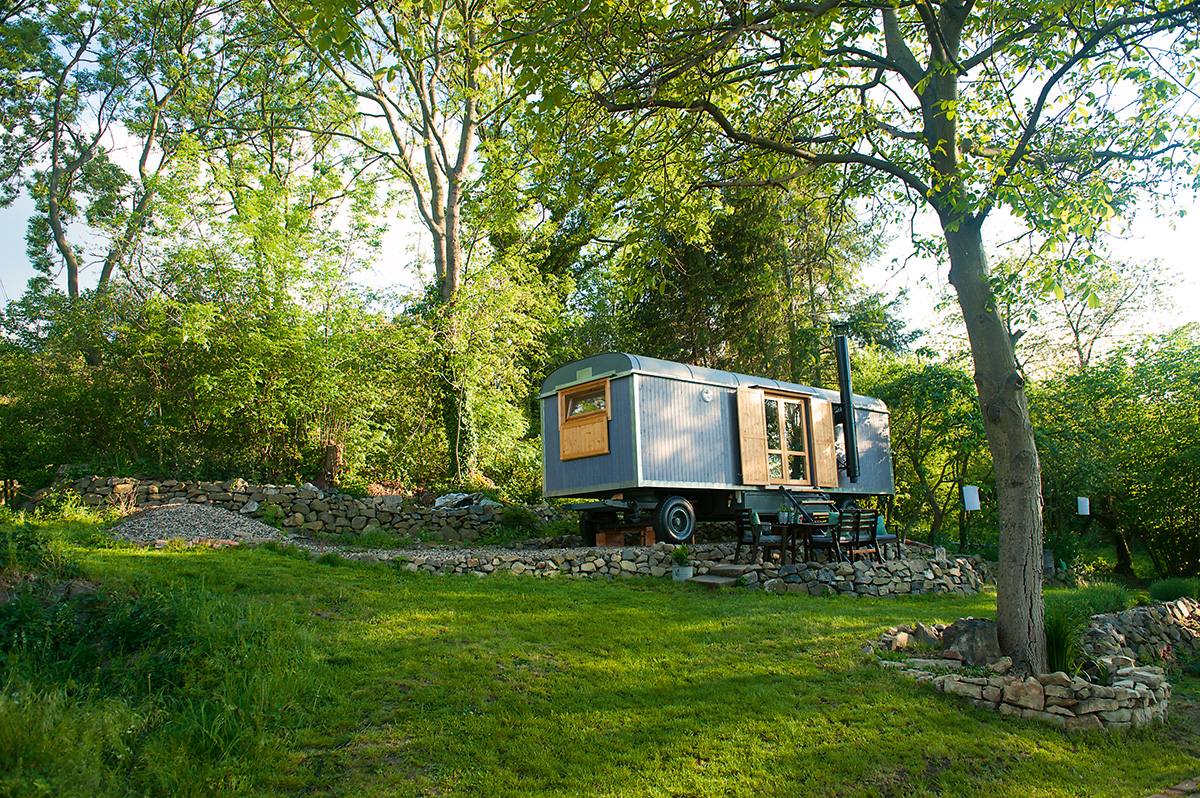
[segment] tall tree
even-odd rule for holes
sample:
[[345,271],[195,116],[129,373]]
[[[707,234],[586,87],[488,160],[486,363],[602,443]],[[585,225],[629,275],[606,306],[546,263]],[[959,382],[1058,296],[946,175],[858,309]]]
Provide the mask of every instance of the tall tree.
[[[37,206],[30,223],[28,251],[35,268],[50,276],[65,270],[69,298],[74,302],[82,295],[81,274],[89,264],[88,239],[98,240],[96,293],[104,294],[115,272],[128,265],[132,252],[150,221],[161,181],[172,162],[180,142],[179,109],[194,88],[194,70],[213,52],[206,34],[223,10],[207,0],[169,0],[133,3],[99,2],[89,5],[70,1],[23,4],[23,12],[0,21],[0,35],[7,41],[10,57],[5,59],[7,92],[0,93],[0,118],[5,121],[5,136],[0,142],[0,178],[9,202],[21,187],[29,187]],[[119,164],[114,154],[127,141],[132,148],[132,170]]]
[[463,248],[464,205],[478,173],[476,159],[480,128],[510,106],[514,98],[507,84],[507,49],[497,33],[506,9],[502,1],[466,0],[368,2],[350,9],[339,3],[315,1],[299,8],[281,0],[269,0],[290,26],[298,44],[318,58],[349,94],[357,98],[376,127],[355,139],[359,146],[385,160],[413,194],[419,219],[432,238],[435,288],[443,308],[442,392],[451,477],[462,480],[476,470],[476,429],[472,420],[469,381],[461,377],[464,359],[470,359],[455,305],[470,253]]
[[554,86],[622,115],[671,114],[684,127],[706,119],[704,133],[724,165],[735,156],[744,170],[741,185],[778,186],[819,169],[842,169],[861,189],[890,192],[890,201],[935,211],[974,360],[976,386],[998,485],[1001,560],[997,579],[1000,646],[1027,672],[1046,668],[1040,572],[1042,540],[1040,470],[1022,377],[989,280],[982,226],[996,207],[1005,206],[1027,221],[1065,234],[1071,228],[1093,227],[1128,205],[1136,186],[1153,188],[1158,176],[1179,167],[1199,141],[1194,121],[1177,107],[1186,94],[1181,79],[1195,72],[1197,0],[1150,4],[1135,0],[997,3],[972,0],[905,0],[895,3],[690,2],[649,7],[631,3],[586,4],[565,0],[543,4],[517,27],[529,32],[518,55],[524,81],[546,93]]

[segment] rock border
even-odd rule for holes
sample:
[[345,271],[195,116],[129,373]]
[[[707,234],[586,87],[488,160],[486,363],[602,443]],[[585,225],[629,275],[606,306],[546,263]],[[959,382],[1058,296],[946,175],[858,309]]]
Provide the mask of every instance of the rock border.
[[928,649],[927,655],[892,660],[876,654],[877,666],[893,670],[943,692],[965,698],[974,705],[1006,715],[1037,720],[1068,730],[1122,730],[1166,722],[1172,691],[1164,667],[1138,663],[1138,657],[1161,660],[1165,654],[1174,651],[1200,653],[1200,602],[1186,598],[1114,613],[1092,616],[1082,637],[1084,654],[1094,664],[1074,676],[1059,672],[1027,677],[1008,673],[1013,663],[1006,657],[981,667],[965,666],[957,652],[934,650],[947,627],[941,623],[932,627],[923,625],[892,627],[865,648],[867,653],[906,651],[915,642]]

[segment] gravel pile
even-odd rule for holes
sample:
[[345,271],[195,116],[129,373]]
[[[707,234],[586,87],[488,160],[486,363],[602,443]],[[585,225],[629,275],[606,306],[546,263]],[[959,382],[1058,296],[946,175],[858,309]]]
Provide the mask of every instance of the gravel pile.
[[[549,559],[557,555],[568,556],[578,552],[579,548],[539,548],[535,551],[526,551],[521,545],[461,546],[426,545],[405,549],[368,549],[344,546],[286,533],[245,516],[218,507],[196,504],[163,505],[138,512],[109,530],[114,537],[142,545],[152,546],[163,541],[182,540],[191,543],[202,541],[227,541],[253,543],[275,540],[312,551],[317,556],[328,552],[353,553],[350,557],[380,560],[402,559],[410,561],[419,558],[433,565],[442,565],[461,561],[464,557],[486,559],[517,554],[534,554]],[[634,551],[635,547],[614,547],[604,549],[609,553]]]
[[195,504],[164,505],[139,512],[109,530],[114,537],[146,546],[160,540],[180,539],[191,542],[202,540],[229,540],[251,542],[278,539],[281,535],[279,530],[247,517],[219,508]]
[[[177,540],[192,542],[218,540],[253,543],[277,539],[321,554],[330,551],[344,551],[346,547],[289,534],[245,516],[217,507],[195,504],[162,505],[136,513],[108,531],[115,537],[141,545],[153,545],[156,541]],[[432,545],[403,550],[356,550],[389,557],[402,556],[408,558],[423,556],[431,562],[451,562],[467,551],[481,557],[514,553],[512,549],[501,546],[450,547]],[[551,556],[568,549],[548,549],[541,552]]]

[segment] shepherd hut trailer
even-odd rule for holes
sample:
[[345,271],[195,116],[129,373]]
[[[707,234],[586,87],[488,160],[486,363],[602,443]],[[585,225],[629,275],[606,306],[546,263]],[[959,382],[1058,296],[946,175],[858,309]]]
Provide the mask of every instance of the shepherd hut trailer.
[[547,378],[541,391],[544,495],[551,498],[575,497],[593,500],[574,507],[582,513],[581,529],[591,545],[597,526],[650,519],[658,539],[681,543],[691,538],[697,520],[729,520],[741,507],[772,514],[781,507],[781,490],[800,500],[842,503],[855,499],[895,494],[886,405],[877,399],[852,394],[845,341],[838,337],[840,392],[622,353],[602,353],[562,366]]

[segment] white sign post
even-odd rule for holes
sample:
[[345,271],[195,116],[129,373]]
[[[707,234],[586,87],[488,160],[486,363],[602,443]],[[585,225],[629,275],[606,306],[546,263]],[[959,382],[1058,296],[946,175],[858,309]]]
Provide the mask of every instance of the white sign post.
[[1090,515],[1090,501],[1089,497],[1077,497],[1077,514],[1081,516],[1086,516]]

